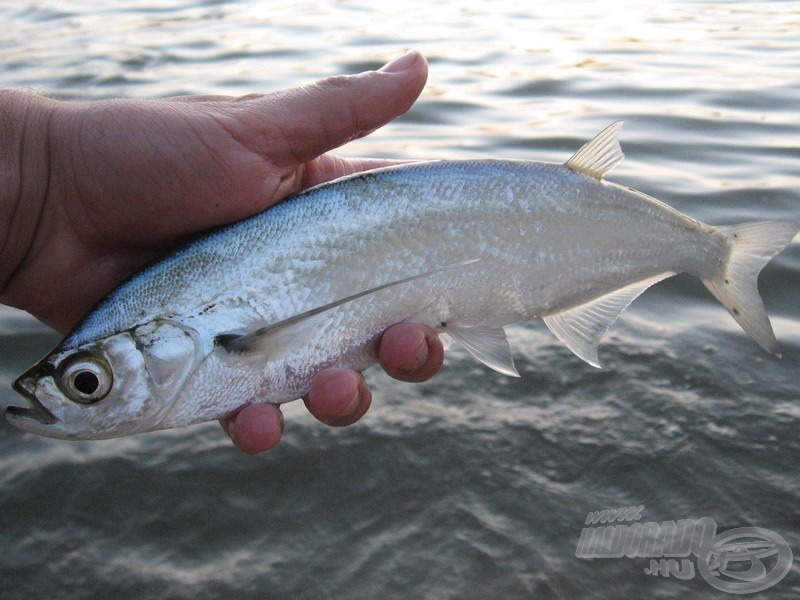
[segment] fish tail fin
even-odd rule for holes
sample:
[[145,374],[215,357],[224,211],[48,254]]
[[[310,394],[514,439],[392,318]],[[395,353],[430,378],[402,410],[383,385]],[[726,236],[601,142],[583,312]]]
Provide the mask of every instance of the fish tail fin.
[[757,279],[760,272],[769,261],[789,244],[797,233],[799,224],[795,222],[785,221],[773,221],[769,222],[757,222],[718,228],[728,236],[732,244],[728,262],[720,272],[712,278],[703,280],[704,284],[729,312],[751,338],[770,354],[780,356],[778,345],[771,325],[757,287]]

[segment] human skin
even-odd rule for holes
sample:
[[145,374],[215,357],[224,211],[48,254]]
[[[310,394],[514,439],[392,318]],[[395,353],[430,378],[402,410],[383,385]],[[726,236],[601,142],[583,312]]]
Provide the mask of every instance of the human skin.
[[[11,90],[0,90],[0,135],[3,142],[0,171],[0,302],[23,309],[60,331],[68,331],[102,297],[142,266],[168,253],[199,232],[248,217],[303,189],[342,176],[391,163],[383,160],[341,157],[331,153],[336,147],[366,135],[407,111],[421,92],[428,74],[424,57],[411,51],[376,71],[325,79],[303,87],[242,97],[195,96],[153,100],[117,100],[65,102]],[[442,365],[443,349],[436,333],[420,325],[402,324],[389,328],[379,340],[379,362],[390,375],[405,381],[423,381],[433,376]],[[360,419],[371,405],[371,393],[361,373],[344,369],[330,369],[317,375],[304,401],[310,412],[331,426],[349,425]],[[276,446],[283,430],[283,418],[277,405],[251,404],[220,422],[239,450],[254,454]]]

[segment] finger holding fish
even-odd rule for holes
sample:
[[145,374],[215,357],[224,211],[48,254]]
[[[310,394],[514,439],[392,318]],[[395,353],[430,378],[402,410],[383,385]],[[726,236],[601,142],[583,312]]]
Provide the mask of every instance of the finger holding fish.
[[444,348],[438,333],[432,329],[416,324],[401,324],[390,327],[382,334],[378,351],[378,358],[382,367],[390,376],[401,381],[410,382],[424,382],[433,377],[441,368],[444,360]]
[[[368,411],[373,396],[361,373],[345,369],[329,369],[318,374],[304,400],[306,407],[318,420],[330,426],[341,427],[353,424]],[[285,422],[279,406],[267,403],[254,403],[245,406],[234,414],[219,421],[221,425],[238,449],[248,454],[255,454],[271,449],[279,443],[284,429]]]
[[272,449],[280,442],[284,427],[284,419],[279,406],[265,403],[248,404],[235,414],[220,420],[220,424],[237,448],[243,452],[253,455]]

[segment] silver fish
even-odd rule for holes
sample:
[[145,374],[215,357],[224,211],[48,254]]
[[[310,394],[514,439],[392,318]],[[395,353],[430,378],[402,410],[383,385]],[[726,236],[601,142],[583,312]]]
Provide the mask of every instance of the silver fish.
[[759,345],[774,355],[779,349],[756,286],[758,273],[798,232],[798,222],[764,222],[722,227],[705,225],[638,191],[604,181],[604,176],[622,160],[617,123],[608,127],[562,165],[523,161],[476,160],[418,163],[367,172],[318,186],[248,219],[209,234],[137,274],[106,297],[49,355],[15,381],[14,388],[28,399],[28,407],[10,406],[5,415],[16,427],[42,435],[70,439],[101,439],[218,419],[251,402],[283,403],[305,395],[315,374],[332,365],[363,370],[376,362],[376,340],[389,325],[404,321],[424,323],[457,340],[480,361],[503,374],[518,375],[503,327],[539,317],[578,357],[598,367],[597,347],[606,330],[635,298],[655,282],[682,271],[698,277]]

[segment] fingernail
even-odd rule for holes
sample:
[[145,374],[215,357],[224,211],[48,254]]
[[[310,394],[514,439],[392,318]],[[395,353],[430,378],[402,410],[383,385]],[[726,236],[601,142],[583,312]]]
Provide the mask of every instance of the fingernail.
[[349,417],[353,415],[360,406],[360,389],[357,389],[355,393],[348,404],[346,409],[340,416],[340,418],[345,417]]
[[411,50],[391,61],[378,70],[381,72],[388,73],[399,73],[404,71],[411,67],[416,61],[419,56],[418,52],[414,50]]
[[429,349],[428,342],[427,338],[423,335],[420,343],[414,356],[415,363],[415,368],[418,368],[426,362],[429,353]]
[[344,410],[339,413],[327,421],[326,424],[336,426],[349,425],[351,422],[351,417],[356,413],[360,406],[360,390],[357,390],[347,404]]

